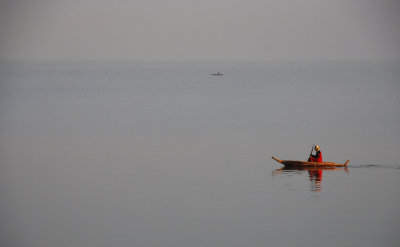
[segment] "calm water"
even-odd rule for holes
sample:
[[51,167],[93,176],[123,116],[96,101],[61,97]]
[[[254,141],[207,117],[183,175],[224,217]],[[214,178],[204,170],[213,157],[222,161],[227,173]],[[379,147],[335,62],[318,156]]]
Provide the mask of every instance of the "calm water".
[[[187,62],[77,63],[69,62],[47,63],[3,63],[0,67],[0,246],[37,247],[48,246],[141,247],[344,246],[399,246],[400,242],[400,162],[400,62],[292,62],[288,63],[236,62]],[[320,144],[324,160],[342,163],[350,159],[349,169],[325,170],[287,170],[271,159],[271,155],[284,159],[305,160],[313,144]],[[210,76],[219,71],[225,76]]]

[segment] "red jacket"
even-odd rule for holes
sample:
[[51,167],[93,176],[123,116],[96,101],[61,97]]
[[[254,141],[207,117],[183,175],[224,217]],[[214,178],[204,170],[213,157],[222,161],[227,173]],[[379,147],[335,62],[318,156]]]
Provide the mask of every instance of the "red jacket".
[[314,162],[323,162],[322,155],[321,151],[317,151],[315,155],[310,154],[309,160],[307,161]]

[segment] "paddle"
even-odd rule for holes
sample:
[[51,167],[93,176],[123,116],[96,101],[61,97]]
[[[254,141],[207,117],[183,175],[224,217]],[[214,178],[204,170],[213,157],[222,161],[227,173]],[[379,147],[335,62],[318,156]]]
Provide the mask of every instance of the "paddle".
[[310,154],[311,155],[314,149],[314,146],[316,145],[313,144]]
[[312,153],[314,149],[314,144],[313,144],[310,154],[308,158],[308,161],[310,161]]

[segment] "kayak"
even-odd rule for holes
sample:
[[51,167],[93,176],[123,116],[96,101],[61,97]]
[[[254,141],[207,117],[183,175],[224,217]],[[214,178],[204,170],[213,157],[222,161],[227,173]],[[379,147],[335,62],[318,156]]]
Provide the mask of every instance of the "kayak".
[[282,167],[277,169],[272,172],[277,173],[288,171],[309,171],[313,172],[314,171],[325,171],[342,170],[347,171],[348,166],[284,166]]
[[332,162],[315,162],[301,161],[285,160],[281,160],[276,158],[272,156],[272,160],[273,159],[282,164],[288,167],[305,167],[303,166],[312,167],[346,167],[349,162],[349,160],[347,160],[344,164],[340,164]]
[[276,158],[272,156],[272,160],[273,159],[282,164],[286,166],[293,166],[291,167],[300,166],[319,167],[321,166],[326,167],[332,166],[334,167],[341,166],[343,167],[348,165],[349,161],[348,159],[344,164],[340,164],[332,162],[315,162],[301,161],[285,160],[281,160]]

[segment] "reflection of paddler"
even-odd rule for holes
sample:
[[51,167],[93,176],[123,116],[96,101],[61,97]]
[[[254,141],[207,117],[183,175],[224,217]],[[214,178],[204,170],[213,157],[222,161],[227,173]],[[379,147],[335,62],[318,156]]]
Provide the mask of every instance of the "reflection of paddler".
[[311,185],[311,190],[315,192],[319,192],[321,190],[322,174],[322,169],[310,169],[308,170],[309,176],[309,178],[312,184]]
[[310,177],[311,187],[311,191],[318,192],[322,191],[321,190],[322,176],[322,170],[308,170],[308,174]]
[[309,171],[308,169],[309,176],[311,181],[321,182],[322,180],[322,169],[315,169],[317,170],[310,169]]
[[311,191],[318,192],[322,191],[321,190],[322,176],[322,169],[311,169],[307,171],[310,179],[311,185]]
[[308,177],[308,178],[311,183],[311,191],[318,192],[321,190],[321,186],[323,173],[324,169],[326,171],[343,170],[347,173],[349,173],[347,167],[326,167],[322,166],[322,167],[299,166],[293,167],[289,166],[285,166],[285,167],[280,168],[272,171],[272,175],[275,176],[283,174],[287,174],[291,175],[296,174],[301,174],[301,171],[306,171],[307,169]]

